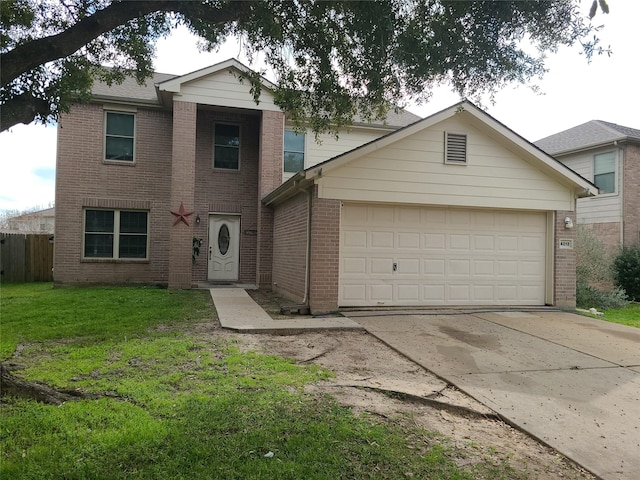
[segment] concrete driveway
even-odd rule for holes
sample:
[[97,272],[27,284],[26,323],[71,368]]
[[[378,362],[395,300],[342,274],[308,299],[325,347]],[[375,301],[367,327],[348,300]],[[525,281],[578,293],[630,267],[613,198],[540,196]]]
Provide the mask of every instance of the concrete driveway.
[[511,423],[543,441],[603,479],[640,480],[640,330],[568,313],[549,310],[479,310],[402,312],[349,312],[349,317],[359,323],[369,332],[393,348],[493,409]]

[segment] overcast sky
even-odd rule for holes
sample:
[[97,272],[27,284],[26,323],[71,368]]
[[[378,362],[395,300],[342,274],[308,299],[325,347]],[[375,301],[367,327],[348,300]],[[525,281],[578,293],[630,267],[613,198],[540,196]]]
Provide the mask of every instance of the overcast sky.
[[[603,46],[610,46],[614,54],[594,57],[589,64],[581,54],[579,46],[563,49],[548,58],[547,65],[549,71],[543,79],[535,82],[540,88],[539,94],[524,86],[506,89],[497,94],[494,105],[485,100],[482,106],[489,114],[528,140],[533,141],[591,120],[603,120],[634,128],[640,128],[640,72],[638,68],[638,52],[640,48],[640,0],[609,0],[611,12],[608,16],[599,12],[593,23],[605,25],[599,34]],[[0,210],[23,210],[38,207],[47,208],[54,200],[55,160],[56,154],[56,126],[20,125],[0,134]],[[247,63],[236,44],[228,43],[216,53],[198,53],[196,39],[183,30],[179,30],[158,43],[155,70],[163,73],[184,74],[233,57]],[[440,88],[427,105],[407,109],[424,118],[459,101],[456,94]],[[592,0],[583,0],[583,12],[587,11]]]

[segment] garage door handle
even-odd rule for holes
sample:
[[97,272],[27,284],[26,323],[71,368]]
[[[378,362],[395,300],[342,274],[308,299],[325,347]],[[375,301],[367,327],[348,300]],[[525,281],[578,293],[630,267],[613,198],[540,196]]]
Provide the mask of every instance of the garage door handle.
[[398,264],[395,262],[393,262],[393,270],[394,272],[397,271],[398,267]]

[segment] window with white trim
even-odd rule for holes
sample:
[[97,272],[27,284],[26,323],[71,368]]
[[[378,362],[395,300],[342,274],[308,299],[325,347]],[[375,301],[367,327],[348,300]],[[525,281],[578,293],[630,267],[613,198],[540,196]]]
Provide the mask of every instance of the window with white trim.
[[101,209],[84,209],[84,235],[83,258],[118,259],[146,259],[148,254],[148,212],[137,210]]
[[445,132],[445,163],[451,164],[467,165],[467,134],[462,134]]
[[616,167],[616,155],[615,151],[594,155],[594,183],[599,189],[599,193],[615,193],[616,189]]
[[135,157],[134,155],[135,143],[135,114],[131,113],[117,112],[106,111],[105,114],[105,160],[133,162]]
[[215,124],[214,129],[214,168],[220,169],[239,170],[240,148],[240,129],[239,125],[221,124]]
[[298,133],[292,130],[284,130],[283,164],[285,173],[295,173],[304,169],[305,137],[305,133]]

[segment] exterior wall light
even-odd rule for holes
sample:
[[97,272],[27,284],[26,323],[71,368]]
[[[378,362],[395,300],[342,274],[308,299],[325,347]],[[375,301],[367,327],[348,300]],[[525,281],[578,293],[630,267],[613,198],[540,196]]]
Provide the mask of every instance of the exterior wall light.
[[570,229],[574,228],[574,224],[572,218],[568,216],[564,219],[566,229]]

